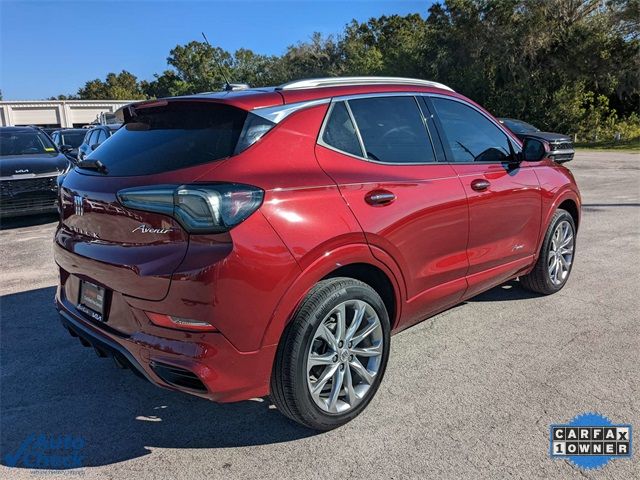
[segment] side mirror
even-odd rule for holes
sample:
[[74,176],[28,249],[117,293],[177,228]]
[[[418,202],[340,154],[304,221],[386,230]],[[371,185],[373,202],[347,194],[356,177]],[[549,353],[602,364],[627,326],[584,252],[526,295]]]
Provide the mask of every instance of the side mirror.
[[531,162],[537,162],[543,160],[547,155],[549,148],[547,144],[543,141],[539,139],[530,137],[526,137],[523,142],[522,153],[523,160]]
[[59,148],[62,153],[69,153],[72,149],[73,151],[73,147],[69,145],[61,145]]

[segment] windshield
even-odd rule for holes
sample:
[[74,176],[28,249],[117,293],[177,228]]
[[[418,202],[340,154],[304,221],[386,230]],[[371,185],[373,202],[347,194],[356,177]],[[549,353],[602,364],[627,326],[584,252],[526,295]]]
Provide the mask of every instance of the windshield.
[[513,133],[519,134],[530,133],[540,131],[536,127],[523,121],[511,119],[501,119],[502,123],[508,127]]
[[246,111],[228,105],[202,102],[179,102],[175,101],[164,105],[137,109],[133,118],[87,157],[93,160],[99,160],[106,168],[108,175],[122,176],[154,174],[202,164],[231,156],[234,152],[247,115]]
[[86,133],[86,131],[82,131],[78,132],[65,132],[61,133],[62,142],[60,143],[63,145],[68,145],[74,148],[79,147],[82,143]]
[[57,154],[57,150],[47,135],[39,131],[4,131],[0,133],[0,156],[19,155],[50,154]]

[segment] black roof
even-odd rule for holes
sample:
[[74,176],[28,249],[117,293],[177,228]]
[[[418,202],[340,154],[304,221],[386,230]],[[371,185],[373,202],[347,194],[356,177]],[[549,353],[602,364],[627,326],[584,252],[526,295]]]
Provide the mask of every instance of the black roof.
[[53,131],[52,133],[56,133],[60,132],[64,133],[75,132],[86,132],[90,129],[82,128],[64,128],[62,129],[58,129]]
[[12,133],[10,132],[19,133],[24,133],[29,132],[40,131],[40,129],[36,127],[28,126],[10,126],[8,127],[0,127],[0,132],[5,132]]

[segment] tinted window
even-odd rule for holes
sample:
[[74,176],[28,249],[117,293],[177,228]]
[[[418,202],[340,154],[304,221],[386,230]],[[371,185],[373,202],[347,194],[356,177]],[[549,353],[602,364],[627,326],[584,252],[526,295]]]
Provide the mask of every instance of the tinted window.
[[98,136],[96,142],[97,144],[101,144],[102,143],[107,139],[107,135],[105,131],[103,129],[99,129],[98,132]]
[[192,166],[232,156],[247,115],[246,111],[228,105],[202,102],[170,102],[166,105],[143,108],[137,108],[132,119],[112,135],[109,141],[90,154],[88,158],[100,160],[107,168],[108,175],[121,176],[153,174]]
[[363,155],[355,129],[344,102],[340,102],[333,105],[328,122],[325,127],[322,138],[323,142],[342,151],[359,156]]
[[17,155],[50,154],[57,155],[57,150],[49,137],[45,133],[35,130],[19,131],[5,130],[0,132],[0,156]]
[[96,130],[94,130],[90,132],[88,139],[87,144],[91,146],[95,145],[97,143],[98,131]]
[[513,132],[519,134],[535,132],[540,131],[535,127],[525,122],[519,120],[509,119],[501,119],[502,123]]
[[62,141],[60,144],[68,145],[76,149],[82,142],[86,132],[79,131],[81,132],[66,132],[61,135]]
[[440,98],[433,98],[432,100],[443,128],[449,146],[455,162],[477,162],[482,161],[497,162],[506,161],[510,155],[510,148],[507,136],[493,123],[483,115],[474,109],[459,102]]
[[378,161],[396,163],[422,163],[435,161],[434,152],[420,111],[414,97],[385,97],[350,100],[349,104],[362,138],[368,158]]

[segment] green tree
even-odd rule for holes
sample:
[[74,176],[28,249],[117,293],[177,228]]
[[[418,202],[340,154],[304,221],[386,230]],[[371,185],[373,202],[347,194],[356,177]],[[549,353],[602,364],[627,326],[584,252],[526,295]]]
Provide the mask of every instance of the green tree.
[[245,48],[232,53],[218,47],[195,41],[174,47],[167,58],[169,68],[149,81],[138,82],[135,76],[125,71],[87,82],[77,94],[82,98],[137,98],[174,96],[221,89],[226,81],[247,83],[252,86],[274,85],[301,78],[346,75],[382,75],[416,77],[440,81],[482,104],[496,115],[522,118],[545,129],[576,133],[587,138],[613,135],[616,131],[631,135],[640,130],[638,107],[640,103],[640,0],[448,0],[431,5],[425,16],[418,14],[381,16],[362,22],[352,20],[339,34],[326,36],[315,33],[306,41],[291,45],[279,56],[262,55]]
[[146,97],[138,81],[136,76],[124,70],[118,74],[109,73],[104,81],[96,79],[86,82],[85,86],[79,89],[77,94],[80,99],[96,99],[100,100],[104,99],[125,100],[129,100],[142,99]]

